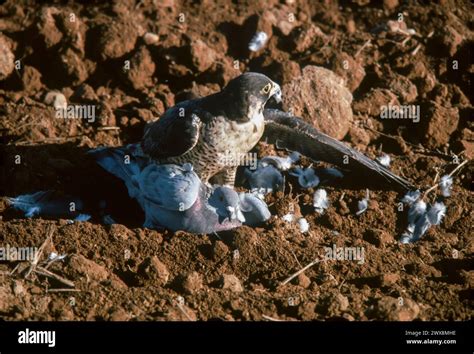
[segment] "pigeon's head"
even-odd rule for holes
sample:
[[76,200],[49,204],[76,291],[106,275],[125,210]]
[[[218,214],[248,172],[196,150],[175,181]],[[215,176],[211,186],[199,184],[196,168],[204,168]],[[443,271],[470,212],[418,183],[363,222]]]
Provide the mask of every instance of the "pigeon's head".
[[281,102],[282,91],[279,85],[263,74],[252,72],[247,72],[231,80],[223,91],[230,99],[230,104],[237,104],[248,113],[249,112],[259,112],[263,111],[265,104],[270,98],[274,98],[276,102]]
[[243,215],[240,210],[240,200],[238,195],[236,191],[231,188],[223,186],[219,186],[215,188],[208,201],[210,205],[216,209],[216,213],[219,215],[220,223],[227,219],[231,221],[238,219],[242,221]]

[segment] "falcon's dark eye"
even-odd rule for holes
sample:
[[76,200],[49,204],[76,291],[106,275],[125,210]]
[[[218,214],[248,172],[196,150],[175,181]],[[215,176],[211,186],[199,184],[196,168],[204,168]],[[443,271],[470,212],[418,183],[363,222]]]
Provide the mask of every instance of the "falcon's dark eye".
[[269,84],[265,85],[261,91],[262,93],[267,94],[269,93],[272,87],[272,84],[271,83],[267,83]]

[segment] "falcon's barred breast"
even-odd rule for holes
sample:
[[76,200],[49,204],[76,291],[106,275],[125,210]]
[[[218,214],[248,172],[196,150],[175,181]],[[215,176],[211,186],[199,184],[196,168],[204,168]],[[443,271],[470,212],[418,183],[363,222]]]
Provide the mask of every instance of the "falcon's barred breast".
[[212,176],[221,175],[220,183],[233,185],[236,169],[239,162],[260,140],[264,132],[264,120],[263,111],[265,104],[270,97],[281,98],[280,86],[264,75],[255,73],[246,73],[232,80],[224,90],[215,94],[202,98],[181,102],[164,113],[162,117],[147,128],[142,143],[143,151],[159,162],[172,163],[191,163],[195,171],[203,181],[207,182]]

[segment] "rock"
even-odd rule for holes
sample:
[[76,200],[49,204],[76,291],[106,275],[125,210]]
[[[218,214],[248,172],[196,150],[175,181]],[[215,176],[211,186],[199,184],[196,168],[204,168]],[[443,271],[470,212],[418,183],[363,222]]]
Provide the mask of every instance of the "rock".
[[326,311],[328,316],[339,316],[348,309],[349,305],[349,302],[347,297],[339,293],[335,294],[331,294],[325,298],[323,302],[326,307]]
[[222,289],[228,289],[233,292],[242,292],[243,288],[240,282],[240,281],[235,275],[231,274],[223,274],[220,281]]
[[101,27],[98,42],[98,46],[99,54],[102,60],[119,58],[130,52],[134,49],[136,41],[138,37],[138,31],[135,23],[132,19],[126,20],[121,20],[119,19]]
[[385,246],[394,242],[394,239],[390,234],[383,230],[379,229],[369,229],[365,232],[364,237],[364,239],[369,242],[378,247],[385,247]]
[[31,93],[35,93],[41,90],[42,86],[41,77],[41,73],[35,68],[31,66],[27,65],[25,65],[23,70],[21,73],[21,80],[23,85],[23,89],[28,92]]
[[76,273],[80,275],[86,276],[88,279],[98,281],[98,282],[103,281],[109,278],[110,274],[106,268],[98,264],[91,260],[87,259],[81,255],[73,255],[69,260],[69,265],[74,271]]
[[297,313],[300,318],[304,321],[308,321],[314,319],[315,315],[316,303],[311,301],[306,301],[301,303],[298,307],[298,311]]
[[370,90],[362,99],[355,102],[353,106],[355,112],[372,116],[380,116],[381,111],[383,106],[394,105],[398,105],[400,104],[397,98],[390,90],[378,88]]
[[181,287],[184,292],[191,295],[196,293],[200,291],[203,287],[202,278],[200,274],[196,272],[192,272],[188,274],[187,274],[182,278]]
[[59,43],[63,36],[62,32],[57,28],[54,16],[59,14],[60,10],[55,7],[44,7],[41,9],[41,13],[37,22],[37,26],[39,33],[43,40],[47,49]]
[[395,94],[396,94],[401,102],[406,103],[410,103],[414,101],[418,96],[418,92],[416,87],[409,79],[404,76],[397,74],[392,74],[386,84],[386,88],[391,90]]
[[194,68],[199,72],[204,72],[212,66],[216,60],[217,56],[214,50],[201,40],[199,39],[193,41],[190,45],[190,51],[191,61]]
[[399,6],[399,1],[397,0],[383,0],[383,6],[388,10],[392,10]]
[[301,76],[293,79],[290,83],[283,85],[283,108],[287,111],[291,111],[297,116],[301,116],[324,133],[329,135],[337,139],[341,139],[346,135],[349,130],[352,119],[353,121],[351,108],[352,94],[344,85],[343,79],[327,69],[315,66],[306,66]]
[[10,45],[7,40],[4,36],[0,34],[0,81],[6,79],[13,71],[15,67],[14,64],[14,60],[15,58]]
[[110,315],[108,319],[111,321],[128,321],[130,318],[130,314],[122,308],[121,307],[119,308],[114,308],[110,311]]
[[418,126],[423,142],[427,148],[431,149],[440,148],[446,145],[449,141],[452,133],[456,131],[459,121],[459,112],[458,108],[450,107],[445,107],[435,102],[431,101],[427,106],[421,106],[421,121]]
[[412,321],[417,318],[420,312],[420,308],[415,302],[410,299],[406,298],[401,298],[397,299],[389,296],[383,296],[378,302],[376,310],[379,317],[384,320],[393,321]]
[[353,92],[357,89],[364,78],[366,74],[364,68],[360,63],[355,60],[348,54],[344,52],[336,52],[332,57],[330,61],[330,69],[340,76],[345,80],[345,84],[350,91]]
[[25,295],[26,293],[26,291],[22,281],[18,280],[14,280],[12,286],[13,293],[18,297],[21,297]]
[[376,282],[379,287],[388,287],[393,285],[397,283],[400,279],[400,275],[396,273],[389,273],[387,274],[383,274],[377,277]]
[[59,57],[60,63],[59,63],[69,83],[75,86],[80,84],[86,80],[91,72],[95,69],[95,64],[91,61],[87,60],[83,60],[75,51],[70,48],[68,48],[61,52]]
[[232,60],[226,56],[219,60],[205,73],[209,73],[210,78],[209,78],[211,82],[214,82],[223,87],[232,79],[236,77],[241,74],[240,69],[234,67],[234,64]]
[[368,132],[364,129],[360,128],[356,126],[351,126],[349,131],[348,134],[349,140],[352,144],[365,147],[370,144],[371,138]]
[[145,46],[142,46],[132,57],[130,61],[130,70],[125,70],[125,75],[127,79],[131,84],[135,90],[139,90],[152,85],[152,77],[155,71],[155,64],[148,50]]
[[156,280],[162,285],[164,285],[168,282],[170,274],[168,269],[165,264],[160,261],[156,256],[152,256],[147,258],[140,264],[138,272],[146,278],[149,279]]
[[307,288],[311,285],[311,281],[310,278],[303,273],[302,273],[298,275],[297,280],[297,284],[302,287],[306,289]]
[[98,96],[90,85],[84,83],[84,84],[80,85],[74,93],[72,97],[76,100],[78,100],[82,102],[96,102],[100,101]]
[[212,249],[212,255],[214,260],[217,261],[221,259],[222,259],[229,254],[229,249],[227,245],[223,242],[219,240],[215,242]]
[[248,254],[246,255],[252,254],[258,241],[258,236],[254,229],[244,225],[236,229],[231,230],[232,234],[232,245],[235,250],[238,250],[241,255]]
[[159,41],[159,35],[158,35],[154,33],[148,32],[144,34],[143,38],[144,42],[148,45],[154,45],[158,43]]
[[329,40],[329,37],[317,26],[312,23],[304,24],[292,31],[291,36],[292,42],[292,46],[296,52],[302,53],[312,47],[315,48],[320,48],[326,44]]
[[439,56],[445,57],[447,53],[451,57],[455,55],[460,45],[464,39],[462,35],[458,33],[455,29],[449,26],[443,28],[441,32],[433,37],[430,42],[431,46],[431,51]]
[[67,109],[67,102],[66,98],[61,92],[55,91],[51,91],[46,94],[46,95],[44,99],[44,102],[49,105],[54,107],[56,110],[63,109]]

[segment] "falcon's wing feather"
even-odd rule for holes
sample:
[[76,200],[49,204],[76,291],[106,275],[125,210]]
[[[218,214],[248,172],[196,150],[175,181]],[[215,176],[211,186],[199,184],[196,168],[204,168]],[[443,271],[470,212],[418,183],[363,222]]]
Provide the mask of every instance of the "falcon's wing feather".
[[301,119],[290,114],[276,109],[264,109],[265,129],[264,135],[269,143],[277,143],[279,148],[280,147],[299,152],[310,158],[327,162],[366,176],[373,176],[382,177],[389,182],[405,190],[413,188],[412,184],[403,178],[393,173],[388,169],[359,152],[351,148],[343,143],[320,132],[312,126]]
[[153,158],[158,159],[182,155],[193,148],[198,142],[201,123],[199,113],[193,109],[193,105],[187,102],[183,102],[165,112],[163,116],[158,120],[149,124],[145,129],[144,136],[142,140],[142,147],[144,152]]

